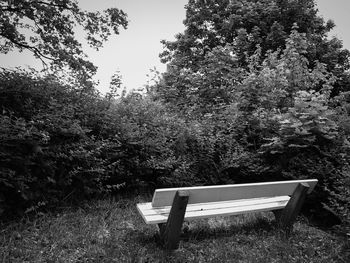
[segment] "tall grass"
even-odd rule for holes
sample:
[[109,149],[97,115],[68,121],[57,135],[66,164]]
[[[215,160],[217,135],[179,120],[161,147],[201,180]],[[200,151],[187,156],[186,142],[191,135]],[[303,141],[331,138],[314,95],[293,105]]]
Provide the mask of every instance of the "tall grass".
[[293,234],[287,236],[275,228],[273,215],[269,213],[260,213],[228,217],[219,217],[193,221],[185,223],[179,250],[172,252],[164,251],[158,241],[158,230],[156,226],[144,224],[135,207],[137,202],[150,200],[150,196],[113,200],[90,201],[79,207],[63,209],[60,213],[38,215],[33,219],[1,226],[0,235],[0,262],[318,262],[349,262],[350,256],[350,247],[349,240],[310,226],[305,221],[301,220],[295,223]]

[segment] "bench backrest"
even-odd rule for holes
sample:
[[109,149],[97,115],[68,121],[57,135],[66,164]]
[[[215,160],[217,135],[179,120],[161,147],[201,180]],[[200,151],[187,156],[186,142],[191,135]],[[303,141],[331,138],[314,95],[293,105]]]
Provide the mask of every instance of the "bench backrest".
[[173,188],[157,189],[154,193],[152,203],[152,207],[171,206],[176,192],[180,190],[187,191],[189,192],[189,197],[188,204],[225,201],[233,200],[257,198],[268,197],[291,195],[299,183],[306,183],[310,186],[308,194],[312,192],[317,183],[317,179],[311,179],[307,180],[300,180],[286,181],[240,184],[223,185],[213,186],[203,186],[191,187]]

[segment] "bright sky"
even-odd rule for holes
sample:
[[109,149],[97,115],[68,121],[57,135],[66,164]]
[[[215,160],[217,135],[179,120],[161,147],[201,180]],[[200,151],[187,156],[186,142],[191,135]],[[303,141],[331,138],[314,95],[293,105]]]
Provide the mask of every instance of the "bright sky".
[[339,39],[343,41],[343,47],[350,50],[350,30],[349,32],[350,25],[350,21],[349,17],[350,11],[350,0],[316,0],[317,6],[318,4],[319,13],[324,19],[326,22],[329,18],[334,21],[336,26],[334,30],[330,34],[331,36],[335,36]]
[[[105,0],[101,1],[87,0],[79,0],[81,7],[88,10],[101,10],[111,7],[116,7],[125,11],[128,15],[129,25],[127,30],[121,30],[120,35],[112,37],[98,52],[86,47],[86,52],[94,64],[98,66],[98,70],[95,79],[100,81],[99,89],[103,93],[107,91],[112,74],[118,69],[122,76],[124,85],[128,90],[140,88],[147,83],[148,78],[146,75],[150,73],[150,69],[155,67],[162,72],[165,70],[165,66],[159,60],[159,54],[162,50],[162,46],[159,41],[163,39],[170,40],[174,40],[174,36],[178,33],[184,30],[183,20],[185,19],[185,11],[184,7],[188,0]],[[326,20],[333,19],[337,27],[331,32],[331,36],[336,36],[343,41],[344,47],[350,50],[350,36],[349,31],[350,25],[350,21],[348,17],[350,12],[350,0],[316,0],[320,14]],[[33,57],[27,52],[18,54],[12,53],[5,55],[0,54],[0,66],[7,67],[11,67],[28,65],[35,67],[40,68],[40,61],[34,61]]]
[[113,6],[123,10],[128,16],[129,24],[127,30],[121,30],[120,34],[114,37],[98,52],[91,50],[87,52],[92,61],[99,67],[96,78],[100,80],[100,88],[102,92],[107,91],[111,76],[116,70],[120,71],[124,85],[128,90],[141,88],[147,83],[148,78],[146,75],[155,67],[160,71],[165,71],[165,65],[160,63],[159,54],[162,50],[162,44],[159,42],[163,39],[170,40],[174,40],[176,34],[184,31],[184,26],[182,22],[185,18],[185,6],[189,0],[106,0],[102,1],[84,0],[80,0],[81,8],[94,10],[95,8],[104,9]]

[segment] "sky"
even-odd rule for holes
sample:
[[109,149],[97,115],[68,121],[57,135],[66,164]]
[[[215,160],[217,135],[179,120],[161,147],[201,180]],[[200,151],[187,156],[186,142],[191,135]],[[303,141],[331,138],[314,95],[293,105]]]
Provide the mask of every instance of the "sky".
[[[185,6],[189,0],[79,0],[80,7],[89,11],[102,10],[111,7],[117,7],[127,13],[129,22],[127,30],[121,29],[119,35],[111,37],[109,41],[98,52],[83,44],[85,51],[91,60],[98,68],[95,80],[99,81],[98,89],[103,93],[108,91],[110,79],[114,72],[119,71],[122,76],[123,85],[129,90],[142,88],[151,77],[146,77],[154,67],[160,72],[164,72],[166,67],[159,61],[159,54],[162,50],[161,39],[174,40],[176,34],[184,31],[183,21],[185,18]],[[336,28],[331,32],[330,36],[335,36],[342,40],[345,48],[350,49],[350,21],[349,17],[350,11],[350,0],[316,0],[317,6],[319,13],[325,20],[331,19],[336,23]],[[14,52],[6,55],[0,54],[0,67],[30,66],[40,69],[41,65],[40,61],[34,59],[29,52],[16,53]]]
[[121,30],[119,35],[115,36],[105,45],[104,49],[97,52],[91,49],[87,52],[92,62],[99,66],[96,78],[100,80],[100,88],[104,93],[109,85],[111,75],[118,69],[122,77],[123,84],[128,90],[141,88],[146,84],[148,79],[147,74],[151,75],[150,69],[156,68],[161,72],[165,71],[165,65],[160,63],[159,54],[162,50],[161,40],[175,40],[175,35],[184,31],[183,21],[185,18],[185,6],[189,0],[105,0],[101,1],[83,0],[79,0],[83,9],[93,10],[98,6],[100,10],[113,6],[123,10],[128,16],[129,24],[127,30]]

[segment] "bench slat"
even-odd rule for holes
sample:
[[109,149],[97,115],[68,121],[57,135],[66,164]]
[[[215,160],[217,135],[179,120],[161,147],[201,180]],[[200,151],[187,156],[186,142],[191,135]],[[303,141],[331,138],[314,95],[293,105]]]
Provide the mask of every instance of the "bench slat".
[[[279,196],[277,197],[263,198],[243,200],[226,201],[220,202],[200,203],[188,205],[186,211],[185,215],[185,219],[188,220],[199,218],[205,218],[215,216],[222,216],[239,214],[260,211],[267,211],[284,208],[290,198],[289,196]],[[142,203],[137,205],[138,210],[142,216],[146,224],[164,223],[167,221],[171,206],[160,207],[154,208],[151,203]]]
[[171,206],[176,191],[181,190],[188,191],[190,195],[188,202],[188,204],[234,200],[268,197],[291,195],[299,183],[307,183],[310,187],[308,193],[311,193],[317,183],[317,179],[311,179],[307,180],[295,180],[289,181],[269,182],[245,184],[220,185],[218,186],[209,186],[189,187],[175,188],[157,189],[154,194],[152,202],[152,207],[158,207]]
[[[203,203],[193,204],[187,206],[187,212],[192,211],[200,210],[201,209],[205,210],[216,209],[231,207],[238,207],[244,205],[264,204],[270,202],[287,201],[291,198],[288,196],[277,196],[279,197],[257,198],[253,199],[237,200],[230,201],[214,202]],[[170,212],[171,206],[157,207],[153,207],[149,201],[148,203],[144,203],[138,204],[141,208],[144,215],[149,216],[147,215],[162,214],[166,214]]]

